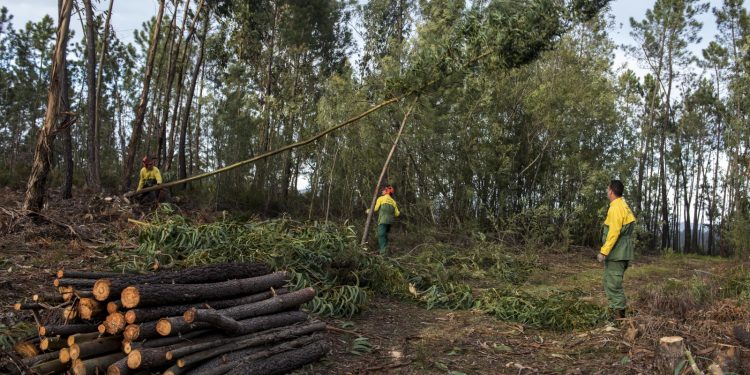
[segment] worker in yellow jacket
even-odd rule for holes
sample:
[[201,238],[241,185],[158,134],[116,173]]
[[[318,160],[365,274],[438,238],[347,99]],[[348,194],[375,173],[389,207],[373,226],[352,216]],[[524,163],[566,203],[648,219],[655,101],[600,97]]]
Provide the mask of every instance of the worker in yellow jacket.
[[[137,191],[139,191],[145,188],[162,184],[162,178],[159,169],[154,165],[153,160],[146,156],[142,160],[143,166],[139,173],[139,181]],[[142,202],[151,197],[154,202],[159,202],[159,190],[149,192],[141,196],[141,200]]]
[[380,196],[377,200],[374,208],[374,212],[378,212],[378,230],[377,230],[380,255],[385,255],[388,242],[388,236],[391,226],[394,221],[400,214],[396,201],[392,197],[395,191],[395,189],[390,185],[386,185],[383,189]]
[[625,318],[626,300],[623,285],[623,278],[630,261],[634,259],[634,243],[633,238],[636,219],[631,210],[623,198],[624,186],[620,180],[612,180],[608,186],[607,193],[610,204],[604,226],[602,240],[603,244],[597,257],[598,261],[605,263],[604,278],[604,288],[608,299],[609,305],[613,310],[616,318]]

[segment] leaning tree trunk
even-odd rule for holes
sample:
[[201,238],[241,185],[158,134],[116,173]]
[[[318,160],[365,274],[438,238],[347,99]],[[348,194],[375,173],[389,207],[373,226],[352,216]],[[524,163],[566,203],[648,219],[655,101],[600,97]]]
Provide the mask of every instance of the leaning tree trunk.
[[95,39],[96,35],[94,29],[95,28],[91,0],[84,0],[84,5],[86,21],[86,71],[87,93],[87,106],[86,110],[88,127],[87,132],[88,137],[87,142],[87,149],[89,170],[87,174],[87,185],[94,190],[100,189],[100,183],[98,163],[98,141],[95,127],[96,97],[96,51],[95,47],[96,43]]
[[152,36],[147,59],[143,83],[143,89],[139,103],[136,112],[135,119],[133,123],[133,132],[128,146],[128,150],[123,173],[123,189],[127,191],[130,187],[131,181],[131,177],[134,167],[135,154],[136,154],[142,131],[149,93],[150,84],[150,80],[153,70],[153,64],[158,43],[160,31],[159,31],[164,10],[165,0],[161,0]]
[[374,208],[383,179],[388,169],[389,164],[394,154],[399,142],[402,133],[405,127],[406,122],[418,98],[416,96],[412,103],[408,109],[402,120],[400,127],[393,144],[384,164],[375,187],[372,200],[369,209],[363,232],[363,235],[360,244],[363,245],[367,242],[369,232],[369,228],[371,224],[374,213]]
[[27,185],[23,209],[35,211],[41,210],[44,204],[47,178],[51,163],[54,139],[58,129],[59,103],[59,98],[61,94],[61,81],[60,77],[63,73],[64,69],[66,50],[65,44],[70,22],[70,17],[73,0],[63,0],[60,23],[57,34],[57,40],[51,67],[50,82],[50,87],[48,91],[48,103],[43,126],[38,134],[32,170]]

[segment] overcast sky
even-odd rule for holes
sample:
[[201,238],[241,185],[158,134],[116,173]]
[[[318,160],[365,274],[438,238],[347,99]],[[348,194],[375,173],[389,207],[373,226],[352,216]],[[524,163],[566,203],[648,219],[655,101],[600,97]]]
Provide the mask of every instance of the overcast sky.
[[[115,0],[111,23],[114,30],[120,39],[125,42],[133,41],[133,31],[141,28],[142,23],[157,13],[158,7],[158,0]],[[615,17],[615,25],[611,32],[611,36],[617,45],[634,43],[630,35],[629,18],[633,17],[639,20],[643,18],[646,10],[653,5],[654,0],[614,0],[611,4],[612,12]],[[28,20],[39,21],[45,14],[54,15],[57,10],[57,0],[0,0],[0,6],[5,6],[14,17],[14,25],[16,29],[22,28]],[[699,18],[705,24],[701,33],[703,41],[698,45],[692,47],[693,52],[700,57],[700,52],[714,36],[716,32],[715,20],[712,14],[708,12]],[[615,60],[615,67],[619,67],[626,62],[631,69],[642,72],[633,59],[618,49]],[[80,20],[76,16],[73,26],[78,36],[82,36]],[[106,0],[101,0],[96,6],[100,12],[109,4]],[[709,1],[711,8],[721,6],[721,0]],[[93,2],[97,4],[97,0]]]

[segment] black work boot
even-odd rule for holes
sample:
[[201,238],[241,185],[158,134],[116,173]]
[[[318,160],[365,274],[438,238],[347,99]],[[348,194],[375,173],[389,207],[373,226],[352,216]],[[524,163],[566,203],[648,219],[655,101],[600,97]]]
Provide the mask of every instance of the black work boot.
[[625,317],[625,309],[616,309],[614,310],[615,314],[615,318],[618,319],[624,319]]

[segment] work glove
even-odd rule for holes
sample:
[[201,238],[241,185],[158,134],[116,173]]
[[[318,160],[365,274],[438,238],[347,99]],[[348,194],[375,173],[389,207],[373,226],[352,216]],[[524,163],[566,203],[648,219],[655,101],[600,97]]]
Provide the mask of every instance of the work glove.
[[601,253],[600,252],[597,256],[597,260],[601,263],[603,263],[606,259],[606,255],[605,255]]

